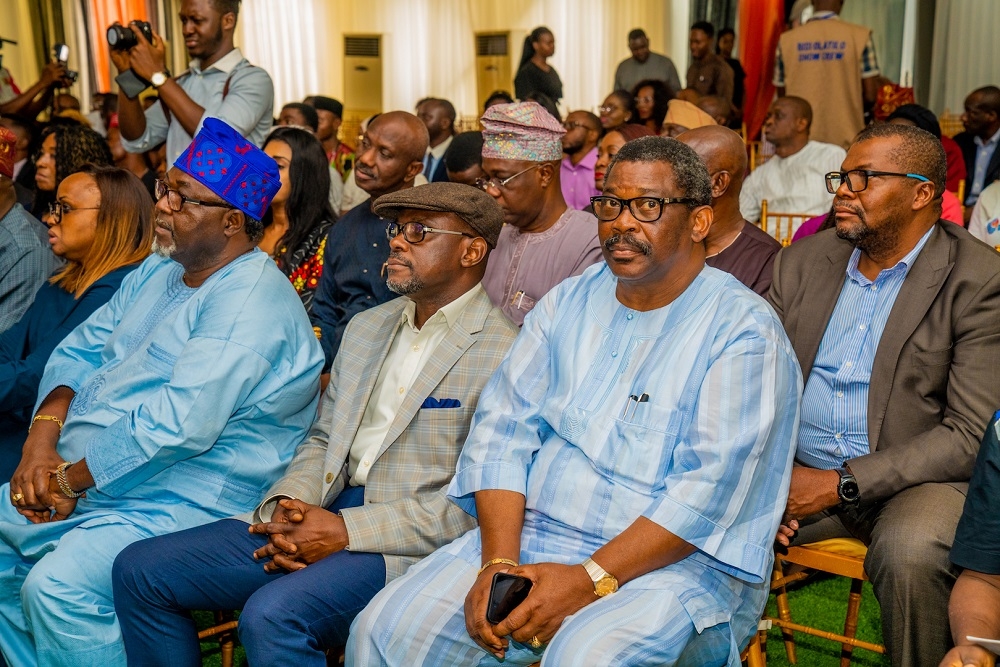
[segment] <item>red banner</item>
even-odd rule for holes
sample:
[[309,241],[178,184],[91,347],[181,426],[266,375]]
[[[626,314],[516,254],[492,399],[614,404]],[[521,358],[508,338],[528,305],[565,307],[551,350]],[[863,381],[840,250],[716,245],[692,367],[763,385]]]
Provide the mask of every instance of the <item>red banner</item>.
[[775,88],[772,84],[776,50],[779,38],[784,29],[784,0],[740,0],[739,11],[739,59],[746,73],[746,93],[744,103],[744,118],[747,128],[747,140],[758,138],[767,110],[774,97]]

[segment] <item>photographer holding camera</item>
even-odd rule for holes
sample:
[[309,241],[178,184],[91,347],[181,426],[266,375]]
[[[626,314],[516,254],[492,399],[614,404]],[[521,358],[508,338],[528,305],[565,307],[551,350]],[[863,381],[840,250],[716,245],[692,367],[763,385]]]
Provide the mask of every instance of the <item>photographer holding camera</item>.
[[53,61],[45,66],[38,81],[25,91],[8,100],[0,102],[0,116],[17,116],[33,119],[44,109],[49,105],[56,89],[69,87],[73,82],[67,77],[69,72],[65,62]]
[[[166,67],[164,42],[145,22],[133,21],[128,28],[116,25],[108,30],[111,58],[119,72],[119,124],[124,147],[130,153],[143,153],[166,140],[166,159],[170,165],[189,144],[206,117],[216,117],[235,128],[246,138],[259,146],[271,127],[273,106],[273,83],[266,71],[249,63],[232,41],[241,0],[183,0],[179,13],[183,36],[190,61],[188,70],[173,78]],[[146,85],[151,85],[158,90],[159,103],[144,111],[138,94]],[[139,83],[133,88],[123,82],[123,78]],[[130,29],[135,40],[125,34]]]

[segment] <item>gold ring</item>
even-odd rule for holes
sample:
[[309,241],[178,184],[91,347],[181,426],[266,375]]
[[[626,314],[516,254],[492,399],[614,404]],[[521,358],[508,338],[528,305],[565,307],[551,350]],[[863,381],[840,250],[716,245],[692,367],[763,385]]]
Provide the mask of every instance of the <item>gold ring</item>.
[[22,493],[17,493],[13,495],[12,496],[12,501],[16,503],[16,502],[20,502],[24,497]]
[[532,636],[531,640],[529,642],[529,646],[534,649],[538,649],[542,647],[542,643],[536,636]]

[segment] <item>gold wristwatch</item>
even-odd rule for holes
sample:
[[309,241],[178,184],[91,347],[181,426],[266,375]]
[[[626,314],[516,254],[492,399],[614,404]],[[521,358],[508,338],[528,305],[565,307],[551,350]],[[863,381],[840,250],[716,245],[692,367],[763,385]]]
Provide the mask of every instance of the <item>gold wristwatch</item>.
[[602,568],[589,557],[584,560],[582,564],[593,582],[595,594],[599,597],[603,597],[615,593],[618,589],[618,583],[617,579]]

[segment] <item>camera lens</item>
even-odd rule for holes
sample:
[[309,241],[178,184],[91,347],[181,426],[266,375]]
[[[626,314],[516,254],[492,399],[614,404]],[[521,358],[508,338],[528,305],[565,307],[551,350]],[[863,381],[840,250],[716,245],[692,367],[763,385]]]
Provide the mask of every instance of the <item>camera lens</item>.
[[107,30],[107,42],[114,50],[127,50],[136,45],[137,41],[135,36],[130,28],[119,25],[112,25]]

